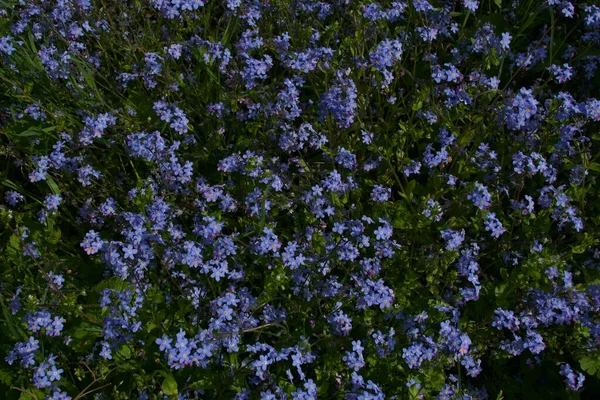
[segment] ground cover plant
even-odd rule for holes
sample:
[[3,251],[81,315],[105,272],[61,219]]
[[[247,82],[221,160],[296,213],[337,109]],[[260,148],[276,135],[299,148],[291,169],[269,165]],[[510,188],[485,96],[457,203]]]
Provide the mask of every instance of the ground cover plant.
[[351,0],[7,0],[0,3],[0,389],[2,399],[464,399],[593,398],[600,393],[600,161],[600,7],[592,1],[540,0],[357,1]]

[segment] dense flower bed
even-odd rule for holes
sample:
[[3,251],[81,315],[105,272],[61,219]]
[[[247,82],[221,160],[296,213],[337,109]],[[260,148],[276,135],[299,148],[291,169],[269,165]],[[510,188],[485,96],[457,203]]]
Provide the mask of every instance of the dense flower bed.
[[0,5],[1,258],[0,391],[5,399],[417,399],[590,398],[600,393],[600,193],[598,186],[600,133],[600,8],[592,2],[557,0],[430,1],[276,0],[7,0]]

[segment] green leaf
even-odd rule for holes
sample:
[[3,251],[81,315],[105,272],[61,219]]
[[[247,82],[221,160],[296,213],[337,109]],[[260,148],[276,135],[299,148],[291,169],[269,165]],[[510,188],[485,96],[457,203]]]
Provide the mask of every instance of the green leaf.
[[8,187],[14,190],[19,191],[21,190],[15,183],[7,179],[2,180],[2,182],[3,185]]
[[418,385],[414,385],[409,388],[409,399],[418,399],[419,397],[420,387],[416,386]]
[[56,183],[53,179],[52,177],[47,177],[46,182],[47,180],[48,185],[53,193],[56,194],[60,194],[60,191],[57,184]]
[[15,136],[22,137],[28,137],[41,135],[39,130],[35,130],[31,129],[33,130],[28,130],[21,133],[15,135]]
[[25,131],[15,135],[15,136],[22,137],[26,137],[42,135],[56,130],[56,126],[53,126],[44,128],[35,127],[31,128]]
[[596,163],[592,163],[588,165],[588,169],[589,169],[596,172],[600,172],[600,164]]
[[131,349],[129,345],[123,345],[116,353],[115,355],[120,358],[124,360],[130,359],[132,355]]
[[412,200],[414,194],[414,190],[416,186],[416,181],[414,180],[412,180],[407,183],[405,190],[408,197],[408,200]]
[[13,377],[11,373],[9,371],[11,370],[4,369],[0,369],[0,382],[7,386],[11,386],[13,379]]
[[44,392],[41,391],[37,389],[28,389],[27,392],[24,392],[20,394],[19,400],[31,400],[44,398]]
[[56,244],[60,241],[62,235],[61,232],[60,228],[56,227],[57,228],[47,231],[48,235],[46,237],[49,243]]
[[438,369],[434,369],[436,370],[431,370],[427,372],[425,376],[427,383],[427,384],[436,389],[440,389],[444,384],[445,380],[445,375],[443,371]]
[[591,375],[595,375],[599,372],[600,368],[600,357],[598,353],[595,353],[591,355],[584,357],[579,360],[582,370],[586,372]]
[[191,390],[206,389],[209,385],[208,386],[205,380],[205,379],[202,379],[192,383],[187,387]]
[[167,395],[169,396],[178,394],[178,386],[176,380],[170,375],[168,375],[164,380],[161,387],[163,392]]
[[21,242],[19,238],[16,234],[14,234],[10,236],[8,250],[12,250],[16,252],[17,254],[21,249]]
[[495,287],[495,293],[496,297],[500,297],[504,294],[508,284],[504,283],[499,285]]
[[100,283],[97,287],[97,291],[100,292],[105,289],[112,289],[118,291],[116,292],[120,292],[129,287],[129,283],[124,281],[120,278],[115,276],[112,277],[107,279]]
[[18,325],[14,320],[8,309],[2,301],[2,311],[4,319],[5,325],[8,329],[11,336],[16,339],[16,338],[25,337],[22,332]]

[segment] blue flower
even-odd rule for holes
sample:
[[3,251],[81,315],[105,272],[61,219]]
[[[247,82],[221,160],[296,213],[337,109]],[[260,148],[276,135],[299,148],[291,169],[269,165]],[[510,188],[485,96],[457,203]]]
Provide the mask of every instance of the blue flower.
[[5,195],[5,199],[7,203],[13,206],[15,206],[19,203],[25,201],[24,196],[19,193],[15,191],[7,191]]
[[560,374],[565,378],[564,381],[570,391],[576,391],[582,388],[585,380],[585,376],[581,373],[577,375],[573,370],[570,365],[565,363],[561,365],[560,370]]
[[45,205],[47,210],[50,211],[55,211],[57,210],[59,205],[61,204],[62,198],[60,194],[57,194],[53,195],[48,195],[45,200]]
[[464,7],[468,9],[468,10],[472,12],[476,12],[479,6],[479,2],[475,0],[463,0]]
[[471,191],[466,197],[473,202],[475,206],[482,210],[486,209],[491,207],[491,195],[488,190],[486,186],[483,185],[476,181],[475,185],[476,189]]
[[323,119],[328,111],[331,112],[337,124],[341,128],[349,128],[354,121],[355,111],[358,106],[356,102],[357,96],[357,89],[353,80],[348,77],[350,70],[345,71],[339,70],[336,73],[336,83],[325,93],[321,97],[319,113]]
[[442,237],[446,242],[446,250],[454,250],[458,249],[461,245],[465,238],[465,230],[463,229],[459,232],[451,229],[441,230]]
[[5,54],[10,55],[15,51],[15,49],[12,42],[12,37],[10,36],[3,36],[5,37],[0,37],[0,51],[4,52]]
[[375,185],[373,189],[371,194],[371,198],[376,202],[383,202],[389,200],[391,193],[391,188],[387,188],[382,185]]
[[138,250],[135,248],[130,244],[123,248],[124,256],[125,259],[129,259],[133,260],[134,259],[134,255],[138,253]]

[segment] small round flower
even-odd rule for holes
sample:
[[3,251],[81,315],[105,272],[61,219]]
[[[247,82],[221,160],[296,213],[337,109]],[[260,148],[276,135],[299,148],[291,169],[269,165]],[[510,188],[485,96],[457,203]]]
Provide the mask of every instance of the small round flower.
[[5,195],[5,200],[9,205],[14,206],[15,206],[19,203],[25,201],[24,196],[19,193],[15,191],[7,191]]
[[48,195],[45,199],[45,205],[47,210],[50,211],[54,211],[58,210],[58,206],[61,204],[62,198],[60,194],[57,194],[53,195]]
[[376,202],[383,202],[389,200],[391,193],[391,188],[387,188],[381,185],[375,185],[373,189],[371,194],[371,198]]

